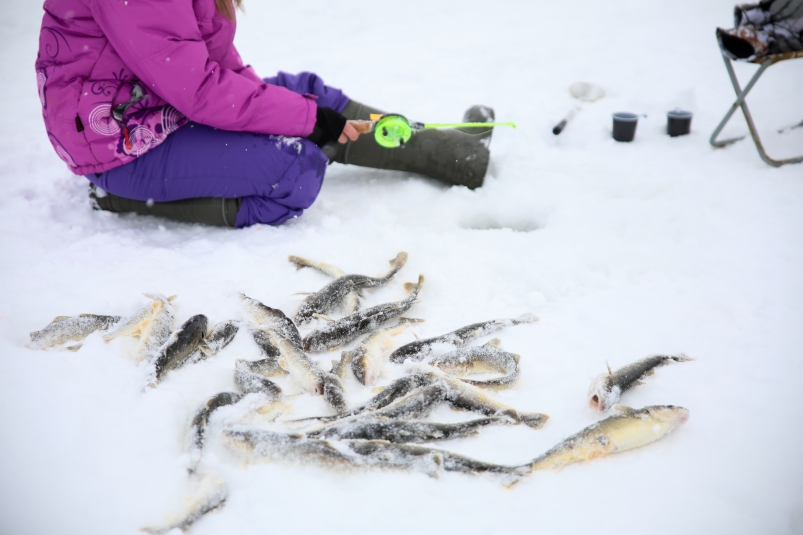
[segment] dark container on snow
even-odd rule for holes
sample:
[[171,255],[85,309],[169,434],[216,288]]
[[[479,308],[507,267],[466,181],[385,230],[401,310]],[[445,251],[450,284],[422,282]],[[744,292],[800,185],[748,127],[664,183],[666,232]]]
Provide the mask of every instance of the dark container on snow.
[[678,109],[676,109],[667,113],[667,133],[672,137],[690,134],[690,127],[693,114],[690,112]]
[[634,138],[638,119],[638,115],[631,113],[619,112],[613,114],[613,137],[616,141],[625,142],[631,142]]

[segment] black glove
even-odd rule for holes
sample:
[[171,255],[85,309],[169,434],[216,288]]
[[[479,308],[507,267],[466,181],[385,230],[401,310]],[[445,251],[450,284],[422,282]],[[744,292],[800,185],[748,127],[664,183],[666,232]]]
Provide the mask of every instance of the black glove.
[[321,148],[328,143],[336,142],[342,133],[347,121],[345,117],[331,108],[318,106],[316,114],[316,123],[312,132],[307,138]]

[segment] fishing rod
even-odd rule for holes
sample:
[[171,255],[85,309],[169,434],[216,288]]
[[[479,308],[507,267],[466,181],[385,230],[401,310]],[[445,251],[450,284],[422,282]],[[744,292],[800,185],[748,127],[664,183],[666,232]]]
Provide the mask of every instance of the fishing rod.
[[370,121],[351,121],[352,125],[362,134],[373,132],[375,141],[381,146],[387,148],[395,148],[402,147],[409,142],[413,135],[424,130],[446,128],[484,128],[502,126],[516,127],[515,123],[511,122],[490,123],[484,122],[452,123],[429,123],[411,122],[401,114],[370,114]]

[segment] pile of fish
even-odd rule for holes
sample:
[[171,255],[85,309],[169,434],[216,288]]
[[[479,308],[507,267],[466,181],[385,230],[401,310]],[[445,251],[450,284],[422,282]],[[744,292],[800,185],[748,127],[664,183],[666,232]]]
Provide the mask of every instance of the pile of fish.
[[[552,469],[643,446],[661,438],[686,422],[690,414],[684,408],[667,405],[634,409],[617,404],[620,396],[664,364],[692,360],[684,355],[648,357],[595,378],[589,391],[589,406],[600,411],[612,410],[612,415],[580,431],[533,460],[519,465],[502,465],[469,458],[428,444],[475,435],[488,425],[521,425],[540,430],[550,416],[505,405],[488,394],[494,390],[514,387],[520,374],[521,356],[503,349],[498,337],[482,345],[471,345],[475,340],[511,326],[534,323],[538,319],[529,313],[513,319],[494,319],[465,326],[439,336],[417,340],[394,349],[394,339],[425,320],[403,317],[418,301],[425,277],[404,284],[407,298],[362,309],[366,290],[387,285],[407,262],[407,253],[401,252],[390,263],[391,269],[379,278],[346,273],[330,265],[293,256],[289,260],[299,268],[312,268],[333,279],[319,291],[307,294],[292,320],[282,311],[240,294],[245,319],[224,321],[210,327],[207,316],[194,315],[172,333],[174,297],[145,293],[151,302],[129,318],[86,314],[73,317],[60,316],[42,330],[30,333],[30,348],[78,350],[86,336],[99,331],[107,342],[124,335],[139,338],[131,357],[148,365],[146,388],[156,388],[170,372],[214,356],[229,344],[239,331],[247,330],[262,354],[259,360],[236,360],[233,372],[234,390],[214,394],[197,410],[190,424],[188,473],[200,480],[197,494],[187,499],[188,508],[161,526],[143,529],[157,535],[175,529],[185,530],[203,514],[224,504],[228,491],[225,483],[215,475],[200,476],[204,445],[214,411],[247,401],[248,414],[240,423],[223,428],[221,441],[248,462],[281,461],[315,463],[330,468],[357,470],[377,468],[415,471],[435,476],[444,471],[486,475],[509,487],[535,470]],[[330,413],[299,419],[282,419],[298,391],[324,398]],[[389,367],[403,374],[387,384],[367,402],[351,404],[345,386],[350,375],[369,388],[380,384]],[[474,413],[475,418],[456,423],[437,423],[425,419],[440,405]],[[340,350],[339,358],[325,366],[309,354],[330,352]],[[302,337],[298,328],[315,322],[319,325]]]

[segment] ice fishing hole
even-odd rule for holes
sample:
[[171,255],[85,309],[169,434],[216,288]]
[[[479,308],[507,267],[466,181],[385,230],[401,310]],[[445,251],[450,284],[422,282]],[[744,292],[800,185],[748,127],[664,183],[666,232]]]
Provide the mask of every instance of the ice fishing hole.
[[517,232],[531,232],[540,229],[541,225],[535,219],[516,217],[501,217],[486,215],[488,216],[478,216],[466,219],[461,223],[462,228],[473,230],[499,230],[508,229]]

